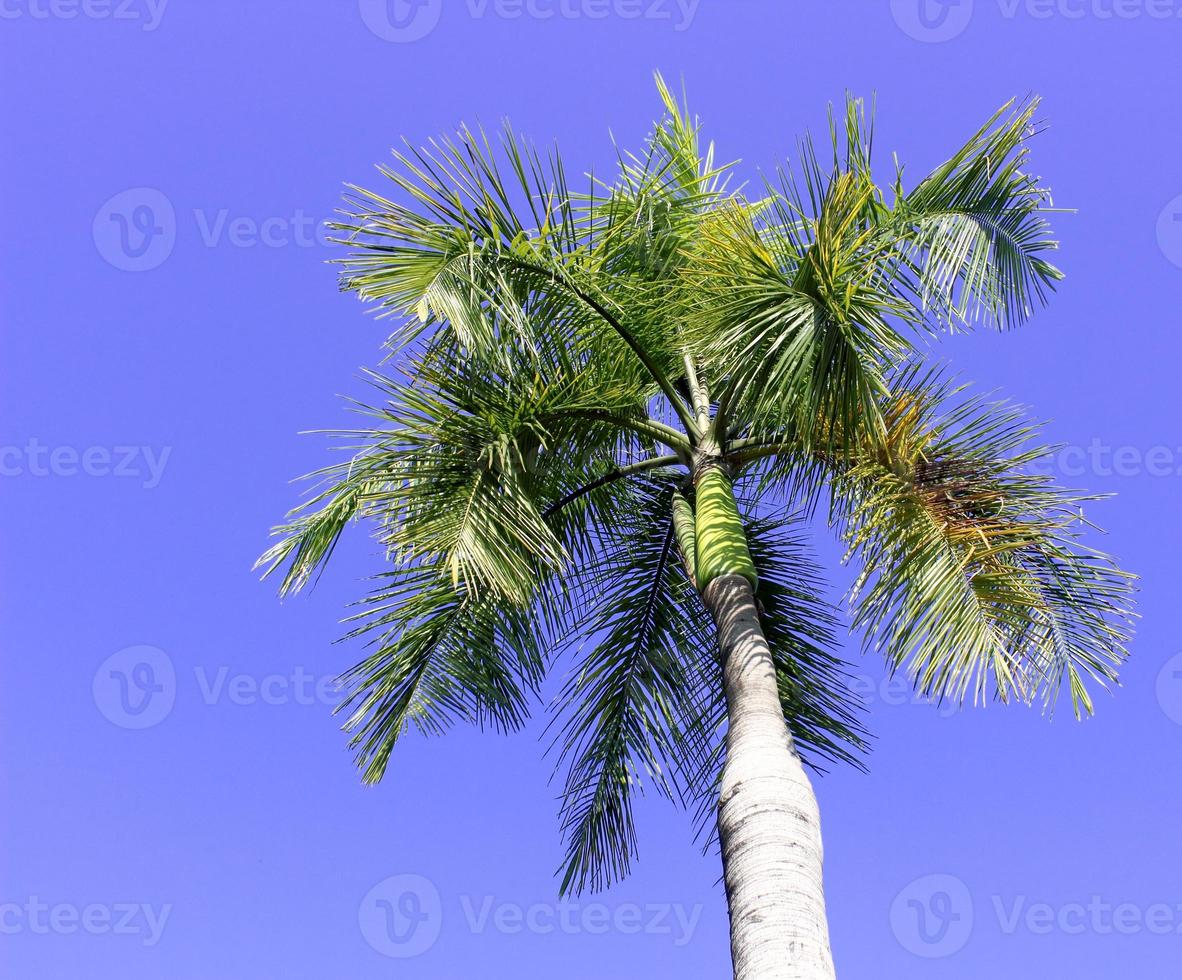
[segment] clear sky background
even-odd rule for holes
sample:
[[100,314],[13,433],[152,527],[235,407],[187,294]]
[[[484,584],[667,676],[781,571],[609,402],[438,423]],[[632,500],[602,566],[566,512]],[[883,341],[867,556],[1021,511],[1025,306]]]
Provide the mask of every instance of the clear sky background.
[[[881,686],[882,664],[847,642],[877,740],[868,775],[841,770],[819,780],[834,953],[843,979],[1172,977],[1182,959],[1182,673],[1177,565],[1182,458],[1177,389],[1182,258],[1182,3],[1171,0],[895,0],[713,0],[424,1],[422,8],[345,0],[0,0],[0,301],[3,319],[0,398],[3,660],[0,676],[0,974],[17,980],[326,980],[330,978],[727,977],[725,906],[715,856],[699,854],[688,816],[657,800],[640,810],[641,859],[632,880],[606,894],[557,905],[557,793],[540,726],[508,739],[459,729],[441,741],[407,740],[381,788],[361,787],[323,685],[361,652],[336,640],[343,607],[380,563],[364,534],[353,534],[312,596],[282,603],[250,570],[271,526],[298,497],[287,480],[326,461],[325,444],[298,431],[347,422],[339,394],[361,395],[358,367],[376,364],[384,331],[336,283],[315,225],[331,215],[345,181],[371,184],[391,144],[505,116],[540,141],[558,140],[572,171],[611,166],[610,132],[636,146],[658,110],[650,72],[683,79],[723,158],[740,158],[747,178],[780,162],[846,89],[878,99],[877,156],[885,174],[896,151],[917,180],[1010,97],[1040,92],[1050,129],[1035,142],[1035,163],[1070,214],[1056,219],[1067,279],[1050,306],[1016,334],[961,337],[938,348],[954,368],[1048,417],[1065,482],[1119,495],[1092,508],[1109,548],[1142,577],[1141,620],[1122,688],[1086,723],[996,706],[952,717]],[[850,578],[820,534],[837,598]]]

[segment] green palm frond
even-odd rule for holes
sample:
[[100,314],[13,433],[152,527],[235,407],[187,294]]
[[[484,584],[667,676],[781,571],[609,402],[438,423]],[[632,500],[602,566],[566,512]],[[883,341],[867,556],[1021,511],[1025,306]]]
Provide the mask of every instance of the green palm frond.
[[407,381],[369,373],[370,381],[385,400],[379,406],[357,406],[370,422],[369,427],[336,433],[353,457],[314,475],[329,486],[293,514],[292,522],[279,530],[285,537],[263,559],[269,568],[288,564],[287,589],[303,584],[326,559],[347,521],[362,515],[375,522],[378,538],[394,560],[440,562],[471,589],[488,589],[521,602],[534,593],[539,569],[557,570],[567,554],[544,517],[545,506],[594,471],[630,454],[641,456],[653,443],[628,427],[650,431],[641,399],[630,385],[592,367],[519,355],[517,370],[493,372],[481,363],[437,354],[410,364]]
[[711,639],[707,614],[680,561],[673,524],[671,483],[659,480],[633,487],[628,517],[606,532],[596,561],[574,582],[562,583],[572,589],[572,638],[591,638],[559,698],[559,711],[567,716],[560,734],[562,760],[569,765],[564,789],[563,830],[568,845],[561,890],[599,889],[625,876],[636,851],[631,801],[647,785],[663,795],[676,795],[676,763],[705,750],[701,731],[685,722],[698,716],[691,696],[697,688],[693,671]]
[[904,358],[912,348],[897,326],[915,318],[911,307],[882,275],[878,224],[887,213],[870,171],[871,128],[860,100],[848,100],[842,127],[831,117],[831,159],[824,159],[810,139],[801,144],[798,166],[781,172],[779,187],[768,186],[766,199],[754,205],[725,202],[704,223],[684,272],[685,308],[695,342],[726,379],[720,398],[719,418],[724,425],[742,424],[744,434],[771,434],[791,425],[804,438],[826,438],[830,432],[859,424],[874,429],[884,385],[884,365]]
[[699,223],[722,201],[735,199],[726,192],[731,166],[715,164],[713,143],[703,149],[700,140],[700,123],[675,98],[659,73],[655,78],[667,115],[654,128],[643,155],[621,154],[618,178],[612,183],[604,183],[602,197],[585,202],[593,217],[594,251],[603,257],[603,269],[632,283],[665,283],[684,261],[684,251],[692,242]]
[[696,347],[727,381],[721,395],[720,420],[745,434],[771,435],[791,426],[805,439],[824,439],[827,432],[862,424],[873,427],[884,390],[883,361],[903,357],[909,349],[890,321],[905,311],[895,298],[878,286],[863,260],[857,235],[851,238],[847,227],[821,219],[814,230],[824,236],[802,251],[786,238],[770,238],[750,210],[719,211],[704,227],[686,279],[692,305],[688,318]]
[[886,226],[896,237],[902,263],[895,271],[899,286],[910,285],[920,306],[953,325],[987,319],[1003,327],[1023,322],[1063,275],[1044,256],[1057,248],[1046,218],[1051,194],[1029,170],[1029,139],[1037,133],[1037,99],[1017,105],[1005,105],[949,159],[906,194],[897,186],[897,199]]
[[528,697],[535,692],[544,668],[543,647],[534,629],[527,609],[455,586],[446,571],[428,566],[398,569],[380,576],[382,584],[360,604],[365,608],[352,619],[362,621],[346,638],[377,636],[375,651],[341,678],[347,695],[339,710],[347,713],[345,729],[353,734],[351,742],[367,782],[376,782],[384,776],[394,745],[409,728],[436,735],[457,719],[515,731],[528,715]]
[[837,482],[837,517],[862,569],[855,622],[885,654],[891,668],[905,667],[925,695],[959,701],[989,697],[1054,700],[1065,677],[1078,714],[1092,709],[1083,684],[1084,676],[1110,684],[1124,658],[1133,589],[1131,578],[1084,545],[1081,504],[1089,498],[1059,489],[1031,467],[1050,451],[1031,443],[1038,431],[1012,406],[962,396],[962,390],[912,371],[900,378],[893,401],[883,409],[888,423],[888,443],[869,449]]
[[[633,310],[641,279],[617,267],[604,273],[612,250],[594,247],[598,217],[594,207],[579,208],[557,156],[544,166],[537,153],[507,130],[498,153],[483,134],[464,127],[453,139],[439,141],[426,150],[395,153],[398,166],[381,170],[412,202],[404,205],[371,191],[355,187],[348,220],[334,225],[354,251],[343,261],[342,288],[353,291],[385,315],[408,318],[406,327],[391,339],[397,348],[430,331],[434,342],[454,340],[465,353],[497,363],[506,343],[566,348],[575,357],[595,359],[622,346],[633,364],[685,419],[689,417],[671,379],[679,361],[659,323]],[[497,157],[508,161],[509,178]]]
[[342,533],[349,524],[365,515],[366,504],[372,494],[378,492],[390,470],[392,459],[383,452],[380,438],[374,444],[355,453],[348,462],[335,464],[308,475],[303,479],[317,481],[318,488],[314,496],[287,514],[287,522],[276,527],[272,533],[281,539],[263,553],[254,567],[263,569],[264,578],[281,569],[283,574],[279,589],[281,596],[297,592],[314,581],[331,556]]

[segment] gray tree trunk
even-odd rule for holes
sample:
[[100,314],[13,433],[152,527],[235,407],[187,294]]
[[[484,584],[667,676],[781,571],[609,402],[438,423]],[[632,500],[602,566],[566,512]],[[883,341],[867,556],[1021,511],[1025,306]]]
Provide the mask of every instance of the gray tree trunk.
[[718,627],[728,719],[726,755],[721,784],[718,824],[730,918],[732,954],[735,980],[835,980],[829,941],[822,880],[823,857],[818,805],[807,774],[796,751],[781,708],[772,657],[761,627],[751,584],[741,575],[723,575],[709,583],[704,596]]

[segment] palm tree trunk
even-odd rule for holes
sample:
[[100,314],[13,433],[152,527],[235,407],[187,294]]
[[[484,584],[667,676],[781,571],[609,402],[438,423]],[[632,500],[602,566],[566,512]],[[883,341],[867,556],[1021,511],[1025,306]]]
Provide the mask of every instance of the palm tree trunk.
[[835,976],[830,950],[822,881],[822,845],[817,801],[784,719],[771,653],[763,633],[751,584],[744,575],[726,574],[709,581],[704,595],[719,632],[728,723],[725,763],[721,782],[718,823],[730,917],[732,954],[735,980],[832,980]]

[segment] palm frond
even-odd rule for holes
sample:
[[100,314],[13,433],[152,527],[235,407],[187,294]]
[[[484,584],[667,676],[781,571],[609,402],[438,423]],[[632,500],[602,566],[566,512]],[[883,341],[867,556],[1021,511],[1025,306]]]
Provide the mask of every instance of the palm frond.
[[328,557],[343,527],[355,517],[369,518],[379,540],[395,563],[436,562],[449,569],[454,582],[524,602],[535,592],[538,575],[561,567],[568,554],[544,516],[545,505],[598,468],[614,465],[623,454],[641,451],[641,440],[621,435],[630,417],[643,415],[634,390],[600,373],[598,388],[587,388],[587,381],[598,374],[596,368],[524,357],[515,371],[491,372],[486,365],[436,353],[408,366],[412,381],[368,374],[384,401],[375,406],[357,405],[369,425],[336,433],[351,457],[312,475],[326,486],[277,530],[284,538],[263,557],[268,570],[287,565],[284,588],[290,591],[307,582]]
[[394,745],[412,727],[425,734],[437,734],[457,720],[480,724],[489,723],[502,730],[517,730],[527,717],[529,695],[535,693],[545,667],[542,646],[527,609],[486,594],[478,595],[453,583],[447,571],[425,565],[397,569],[380,576],[381,585],[360,603],[365,608],[352,619],[361,622],[346,638],[377,636],[374,652],[340,679],[347,695],[339,710],[348,713],[345,725],[367,782],[378,782],[385,773]]
[[859,425],[872,429],[878,424],[878,407],[884,390],[883,366],[907,356],[911,345],[896,325],[909,319],[910,307],[883,281],[875,253],[877,224],[885,210],[869,169],[870,125],[860,101],[850,99],[842,126],[831,122],[831,162],[824,160],[811,140],[802,142],[798,166],[781,172],[780,187],[768,186],[767,198],[754,204],[729,203],[716,209],[704,226],[687,265],[682,287],[694,339],[726,377],[719,421],[748,435],[769,435],[791,425],[806,439],[826,439],[831,432]]
[[499,152],[482,133],[463,127],[454,139],[439,140],[426,149],[396,152],[397,167],[381,169],[409,201],[405,205],[376,192],[354,187],[347,220],[334,225],[354,251],[343,260],[342,289],[355,291],[383,315],[407,318],[405,327],[391,339],[397,348],[425,335],[433,342],[455,342],[465,354],[496,363],[506,345],[565,347],[573,356],[598,357],[606,350],[618,356],[621,347],[654,390],[661,390],[674,410],[689,418],[670,376],[678,361],[658,326],[634,304],[636,280],[617,265],[606,275],[609,253],[593,245],[599,220],[595,207],[578,207],[557,155],[544,166],[536,152],[506,128]]
[[884,408],[889,437],[884,446],[869,450],[837,483],[837,518],[863,570],[854,594],[855,622],[884,653],[891,669],[905,667],[921,692],[930,697],[981,701],[990,696],[1053,703],[1065,678],[1078,714],[1092,710],[1084,677],[1105,684],[1115,682],[1117,666],[1123,661],[1131,613],[1132,578],[1085,545],[1081,504],[1090,498],[1056,488],[1048,477],[1032,472],[1032,465],[1051,451],[1032,442],[1038,431],[1014,406],[969,397],[934,375],[910,371],[899,380],[893,401]]
[[896,235],[901,263],[893,270],[898,287],[909,285],[921,308],[953,326],[986,319],[1004,328],[1024,321],[1063,275],[1045,256],[1057,248],[1047,220],[1051,194],[1029,170],[1029,139],[1037,134],[1037,98],[1021,104],[1004,106],[948,160],[906,194],[901,191],[901,174],[897,183],[897,201],[883,225],[888,234]]
[[867,749],[866,733],[859,720],[860,706],[852,691],[851,678],[838,651],[837,630],[840,620],[836,611],[824,598],[824,577],[801,529],[801,514],[759,517],[748,524],[747,533],[760,582],[756,594],[761,622],[775,662],[785,717],[804,760],[819,770],[829,762],[860,765],[858,755]]
[[286,595],[299,591],[316,578],[331,556],[345,528],[364,515],[367,502],[389,476],[391,460],[377,445],[368,447],[354,454],[348,463],[331,465],[303,478],[316,481],[322,486],[310,499],[287,514],[287,522],[276,527],[272,533],[281,538],[259,558],[254,568],[262,568],[264,578],[283,568],[279,592]]
[[573,586],[573,636],[592,638],[560,696],[560,709],[567,717],[561,731],[561,759],[567,764],[562,823],[567,846],[561,890],[600,889],[625,876],[637,851],[631,803],[646,785],[665,795],[675,794],[675,762],[704,751],[701,731],[685,722],[698,716],[690,697],[697,688],[692,668],[710,647],[706,613],[679,560],[673,524],[671,486],[664,480],[632,487],[630,517],[609,530],[598,557]]

